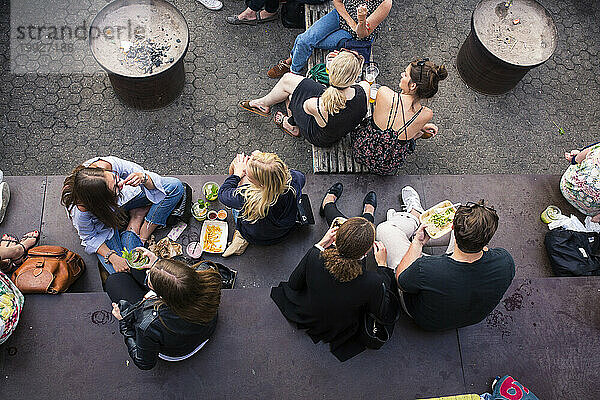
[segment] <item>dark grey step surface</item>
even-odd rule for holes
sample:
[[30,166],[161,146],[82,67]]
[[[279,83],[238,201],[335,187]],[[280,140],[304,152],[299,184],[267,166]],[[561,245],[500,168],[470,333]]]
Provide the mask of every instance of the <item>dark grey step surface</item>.
[[18,238],[22,237],[24,234],[33,230],[40,230],[42,219],[42,212],[46,181],[46,177],[42,176],[20,176],[12,177],[8,176],[3,179],[9,184],[10,192],[10,201],[7,208],[4,220],[0,226],[0,236],[5,233],[11,234]]
[[[483,197],[496,208],[500,217],[499,228],[490,245],[506,248],[514,258],[517,268],[516,277],[528,278],[552,276],[543,245],[543,241],[547,228],[540,220],[539,215],[547,205],[554,204],[560,207],[565,214],[572,212],[579,216],[561,195],[558,185],[560,177],[556,175],[516,175],[406,176],[384,177],[369,175],[308,175],[304,190],[310,197],[316,224],[300,228],[291,233],[282,243],[271,246],[250,246],[244,255],[231,257],[226,260],[219,255],[204,254],[204,258],[222,261],[238,271],[238,287],[268,287],[286,279],[307,250],[322,237],[327,228],[325,221],[318,214],[319,204],[325,191],[336,181],[344,183],[344,193],[338,201],[339,209],[349,216],[360,215],[363,196],[372,189],[377,192],[379,205],[375,217],[375,223],[383,222],[388,208],[400,208],[399,194],[403,186],[412,185],[421,195],[423,206],[427,208],[447,199],[456,202],[476,201]],[[24,233],[32,225],[39,226],[43,197],[42,238],[41,243],[63,245],[83,256],[87,265],[87,272],[72,286],[71,291],[79,292],[98,291],[102,290],[95,256],[85,254],[78,237],[60,202],[60,193],[64,177],[59,176],[44,177],[8,178],[15,193],[7,214],[6,220],[1,227],[4,232]],[[194,200],[201,196],[202,185],[208,181],[224,182],[225,175],[207,175],[203,176],[178,176],[192,186]],[[199,237],[201,224],[192,218],[187,229],[179,241],[184,245]],[[233,236],[234,227],[233,220],[229,212],[229,239]],[[168,229],[157,230],[156,237],[160,238],[168,234]],[[39,187],[47,180],[46,189],[28,190]],[[218,202],[212,208],[223,208]]]
[[482,323],[458,330],[465,382],[467,391],[480,393],[486,389],[495,375],[510,374],[535,393],[539,399],[598,399],[600,392],[599,374],[600,365],[600,277],[579,278],[515,279],[501,303]]
[[81,242],[64,207],[60,204],[61,192],[65,177],[55,176],[49,176],[47,179],[46,193],[44,205],[44,212],[42,224],[42,244],[55,245],[59,245],[68,248],[82,256],[86,264],[86,271],[71,287],[68,291],[75,292],[98,292],[102,291],[102,284],[97,266],[98,262],[97,256],[86,253],[81,245]]
[[314,345],[305,333],[297,330],[288,323],[271,300],[268,288],[224,290],[219,316],[219,322],[214,336],[202,350],[190,359],[175,363],[160,361],[152,371],[140,371],[129,359],[117,322],[110,314],[110,301],[104,293],[68,293],[56,296],[44,295],[29,295],[17,330],[0,349],[0,368],[3,397],[39,399],[52,397],[98,399],[198,398],[215,399],[300,399],[313,398],[332,399],[347,398],[406,399],[443,393],[457,393],[464,390],[456,331],[441,333],[424,333],[404,318],[398,325],[393,337],[380,351],[367,351],[345,363],[339,363],[324,344]]
[[60,398],[204,398],[269,399],[273,398],[374,399],[410,399],[464,393],[484,393],[495,375],[510,374],[529,388],[541,399],[592,399],[597,397],[600,343],[599,324],[600,278],[535,278],[515,280],[501,303],[484,321],[473,326],[441,333],[422,332],[404,315],[397,324],[392,339],[379,351],[368,350],[345,363],[338,362],[324,344],[314,345],[308,336],[287,322],[270,298],[268,288],[227,290],[223,292],[217,330],[204,349],[190,359],[176,363],[159,362],[152,371],[140,371],[130,362],[116,320],[110,315],[110,302],[105,293],[68,293],[60,295],[28,295],[18,328],[5,344],[0,346],[0,375],[3,398],[48,398],[60,394]]

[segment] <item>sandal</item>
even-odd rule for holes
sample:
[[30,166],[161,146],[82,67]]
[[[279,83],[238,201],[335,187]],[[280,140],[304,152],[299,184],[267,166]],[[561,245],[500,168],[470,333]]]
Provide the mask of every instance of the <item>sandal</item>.
[[249,25],[253,26],[257,25],[257,19],[247,20],[249,19],[239,19],[237,15],[233,15],[235,16],[228,16],[225,18],[227,23],[234,25]]
[[[23,254],[17,258],[12,260],[12,264],[17,267],[21,265],[25,259],[28,254],[28,250],[35,246],[38,242],[40,237],[40,232],[36,230],[26,233],[17,244],[23,248]],[[26,240],[34,238],[35,242],[31,246],[27,247],[22,242]]]
[[257,107],[250,106],[250,101],[239,101],[239,106],[244,109],[251,112],[264,117],[269,117],[270,115],[270,110],[266,112]]
[[289,135],[295,138],[299,137],[301,135],[296,135],[289,130],[283,126],[284,120],[285,122],[286,115],[281,112],[277,112],[273,118],[273,122],[282,130]]
[[0,242],[7,242],[6,246],[3,247],[10,247],[10,243],[15,244],[19,243],[17,239],[14,235],[8,234],[4,234],[0,240]]

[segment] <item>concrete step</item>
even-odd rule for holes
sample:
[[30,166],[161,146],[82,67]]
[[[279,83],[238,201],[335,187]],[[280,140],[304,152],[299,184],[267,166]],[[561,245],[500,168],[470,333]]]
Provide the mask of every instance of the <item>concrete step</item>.
[[[542,241],[548,228],[539,220],[539,215],[547,205],[554,204],[560,207],[564,214],[577,213],[563,198],[558,187],[560,175],[515,175],[405,176],[383,177],[372,175],[309,175],[304,190],[310,196],[316,221],[315,225],[300,228],[290,234],[284,242],[273,246],[250,246],[243,256],[234,256],[226,260],[219,255],[205,254],[205,258],[223,261],[232,268],[239,271],[237,283],[238,287],[269,287],[286,278],[310,246],[318,241],[327,229],[325,221],[318,216],[318,207],[324,193],[336,181],[344,183],[344,193],[338,202],[339,209],[350,217],[360,213],[363,196],[371,189],[377,192],[379,205],[375,218],[376,224],[384,221],[387,208],[400,208],[398,196],[403,185],[412,185],[421,195],[423,206],[427,208],[447,199],[457,202],[475,201],[485,197],[496,209],[500,217],[499,228],[490,245],[504,247],[512,254],[517,266],[516,276],[522,278],[545,277],[551,276],[551,271]],[[41,244],[63,245],[83,256],[88,266],[86,273],[69,289],[74,292],[102,291],[96,256],[85,254],[75,231],[59,200],[64,176],[34,177],[7,177],[13,193],[5,222],[0,226],[0,230],[20,235],[31,229],[42,228]],[[206,175],[202,176],[178,176],[192,187],[194,200],[201,196],[202,185],[210,180],[222,183],[225,175]],[[201,224],[192,218],[187,229],[182,235],[180,241],[185,247],[191,240],[198,240]],[[233,220],[229,214],[230,240],[234,230]],[[168,229],[157,231],[157,238],[166,236]],[[213,205],[216,209],[223,207],[217,203]]]
[[129,359],[117,322],[110,313],[110,301],[105,293],[67,293],[60,295],[28,295],[18,328],[5,344],[0,347],[0,377],[5,398],[47,398],[60,393],[62,398],[146,398],[269,399],[341,398],[410,399],[464,393],[481,393],[487,391],[494,375],[511,374],[542,399],[596,398],[597,392],[597,372],[600,368],[597,309],[593,306],[600,301],[600,277],[587,278],[546,278],[516,279],[497,308],[483,322],[470,327],[439,333],[422,332],[403,314],[390,341],[379,351],[368,350],[344,363],[339,363],[324,344],[314,345],[308,336],[287,322],[269,296],[269,288],[227,290],[223,292],[217,330],[205,348],[192,358],[178,363],[159,362],[152,371],[139,371]]

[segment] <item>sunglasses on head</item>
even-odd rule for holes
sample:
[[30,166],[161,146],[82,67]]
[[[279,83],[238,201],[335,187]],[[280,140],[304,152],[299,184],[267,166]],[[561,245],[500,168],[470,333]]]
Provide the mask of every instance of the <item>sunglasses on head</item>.
[[476,207],[480,207],[492,212],[496,214],[496,210],[492,207],[487,206],[483,204],[472,202],[471,203],[470,201],[465,204],[465,207],[473,208]]
[[418,83],[421,83],[422,81],[423,73],[423,69],[426,64],[429,60],[429,58],[424,58],[418,61],[417,60],[416,66],[420,67],[420,73]]
[[354,55],[361,63],[364,62],[364,57],[357,52],[357,51],[344,48],[342,48],[341,47],[340,52],[348,52]]

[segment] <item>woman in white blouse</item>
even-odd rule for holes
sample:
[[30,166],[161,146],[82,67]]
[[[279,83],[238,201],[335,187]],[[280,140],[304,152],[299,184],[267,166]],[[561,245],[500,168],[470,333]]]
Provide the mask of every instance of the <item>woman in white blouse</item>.
[[[87,253],[96,253],[103,266],[110,274],[128,270],[126,260],[120,256],[124,248],[131,250],[144,244],[156,227],[166,225],[166,220],[183,196],[184,187],[178,178],[164,177],[144,169],[135,163],[114,157],[99,157],[87,161],[74,169],[64,182],[61,198],[61,203],[67,208]],[[125,231],[119,231],[126,226]]]

